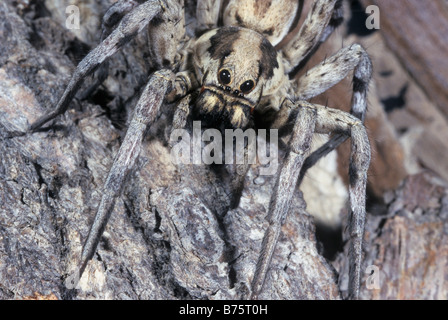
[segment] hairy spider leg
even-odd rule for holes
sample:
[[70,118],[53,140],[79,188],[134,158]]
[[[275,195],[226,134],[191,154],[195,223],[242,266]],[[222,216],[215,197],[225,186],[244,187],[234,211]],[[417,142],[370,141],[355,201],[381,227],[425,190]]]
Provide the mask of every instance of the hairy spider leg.
[[[124,16],[137,6],[139,2],[131,0],[119,0],[110,7],[103,16],[101,29],[102,27],[101,42],[102,42],[108,37],[117,26]],[[85,99],[92,95],[99,86],[105,81],[109,74],[109,61],[107,58],[97,69],[95,73],[96,78],[94,82],[81,95],[81,100]]]
[[[296,95],[298,100],[304,100],[309,99],[327,90],[347,76],[350,71],[354,69],[353,84],[353,93],[350,113],[363,122],[367,108],[367,91],[372,72],[371,62],[366,52],[360,45],[354,44],[341,50],[312,69],[298,79],[298,89]],[[321,1],[317,0],[313,6],[298,34],[283,50],[284,57],[291,65],[290,71],[312,52],[321,42],[325,40],[342,20],[342,11],[340,1]],[[355,182],[356,188],[350,187],[350,199],[352,207],[352,219],[350,219],[350,229],[357,229],[353,232],[350,257],[350,281],[349,297],[359,298],[359,286],[361,273],[362,245],[363,228],[365,217],[365,183]],[[254,279],[252,283],[253,296],[257,296],[263,284],[276,242],[274,234],[278,236],[279,230],[273,231],[274,225],[280,229],[282,223],[271,221],[276,215],[269,210],[270,226],[262,246],[262,253],[258,261]],[[296,182],[299,186],[307,170],[311,167],[321,158],[337,147],[350,136],[350,132],[345,131],[336,135],[325,144],[309,156],[300,166]],[[291,105],[291,100],[284,100],[282,107],[271,127],[279,128],[297,121],[298,110]],[[353,163],[355,156],[352,151],[350,175],[351,182],[356,174],[352,168],[358,168]],[[368,153],[367,169],[370,161],[370,146],[359,149]],[[352,141],[352,150],[357,148]],[[358,135],[352,133],[352,140]],[[340,132],[340,128],[336,126],[336,132]],[[275,202],[275,195],[270,202]]]
[[348,297],[357,299],[359,295],[362,255],[362,243],[364,231],[364,225],[366,213],[365,208],[365,194],[367,179],[367,172],[370,161],[370,146],[366,130],[360,119],[343,111],[309,103],[304,101],[294,102],[287,100],[288,109],[297,110],[295,123],[290,143],[290,150],[282,167],[271,200],[268,216],[269,225],[262,242],[262,252],[259,258],[252,283],[252,298],[257,298],[262,289],[283,223],[286,219],[292,197],[294,193],[306,154],[309,150],[313,133],[327,134],[335,131],[342,132],[351,137],[351,150],[349,174],[350,178],[350,185],[349,190],[351,209],[349,224],[351,243],[349,257],[350,262],[349,279],[350,284]]
[[208,30],[216,28],[218,25],[220,13],[221,12],[222,0],[198,0],[196,8],[196,19],[197,19],[195,31],[196,35],[199,35],[203,33]]
[[[367,95],[369,83],[372,75],[372,63],[366,51],[358,44],[354,44],[340,50],[334,55],[310,70],[307,74],[298,79],[298,94],[299,99],[304,100],[309,99],[321,93],[346,77],[351,70],[354,70],[353,79],[353,91],[350,112],[364,123],[367,107]],[[310,155],[306,160],[299,178],[299,184],[307,171],[311,167],[320,159],[336,148],[349,137],[345,134],[336,134],[326,143]]]
[[299,31],[281,50],[285,59],[286,65],[285,71],[288,73],[292,72],[303,60],[307,59],[321,43],[325,41],[334,30],[342,21],[341,0],[316,0],[301,27]]
[[251,299],[257,299],[261,291],[266,278],[275,248],[281,231],[281,227],[285,221],[296,186],[299,172],[311,145],[312,138],[316,120],[316,111],[310,108],[298,108],[296,120],[290,142],[290,152],[288,153],[279,173],[270,202],[269,212],[266,218],[269,223],[268,227],[263,238],[261,251],[251,285]]
[[65,112],[80,86],[84,78],[92,72],[108,58],[114,54],[133,38],[136,34],[146,28],[152,19],[163,10],[162,2],[154,0],[146,2],[138,6],[127,14],[123,18],[118,26],[113,32],[84,58],[78,65],[71,79],[57,105],[54,110],[40,118],[29,127],[29,132],[34,132],[43,126],[44,124]]
[[123,142],[115,158],[104,186],[102,199],[82,251],[81,260],[77,270],[67,280],[73,288],[81,277],[89,260],[93,257],[101,237],[112,213],[116,200],[120,195],[127,177],[134,166],[139,155],[144,134],[147,128],[156,120],[162,105],[165,94],[172,79],[172,71],[164,69],[154,73],[147,84],[137,104],[130,124]]

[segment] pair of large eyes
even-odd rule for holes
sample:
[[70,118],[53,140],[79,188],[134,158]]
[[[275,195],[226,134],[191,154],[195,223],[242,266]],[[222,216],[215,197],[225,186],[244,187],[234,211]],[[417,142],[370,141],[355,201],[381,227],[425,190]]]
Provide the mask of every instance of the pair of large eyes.
[[[219,82],[223,85],[227,85],[231,83],[232,79],[230,71],[226,69],[222,69],[221,71],[220,69],[218,76]],[[246,80],[241,84],[239,89],[242,93],[246,94],[253,90],[255,86],[255,84],[253,80]]]

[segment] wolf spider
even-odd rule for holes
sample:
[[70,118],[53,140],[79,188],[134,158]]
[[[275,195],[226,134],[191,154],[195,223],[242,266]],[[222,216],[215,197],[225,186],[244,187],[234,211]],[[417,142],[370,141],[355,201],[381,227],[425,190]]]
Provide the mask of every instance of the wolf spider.
[[[189,37],[185,32],[183,1],[150,0],[146,1],[117,1],[104,16],[102,42],[79,63],[68,85],[54,110],[31,125],[30,132],[35,131],[57,116],[65,112],[85,77],[102,64],[140,32],[147,29],[150,43],[150,56],[156,70],[150,77],[137,104],[126,135],[108,176],[99,208],[82,251],[81,262],[71,281],[77,281],[95,252],[116,200],[122,190],[125,178],[136,162],[144,133],[156,120],[164,101],[177,102],[173,123],[173,128],[182,128],[193,119],[202,119],[208,126],[221,129],[253,127],[256,119],[261,119],[270,127],[291,135],[285,159],[278,174],[267,217],[269,225],[262,242],[262,248],[251,284],[251,298],[256,298],[262,289],[283,223],[287,216],[293,192],[307,169],[323,156],[351,137],[350,179],[349,190],[351,209],[349,224],[351,243],[349,257],[349,298],[359,298],[364,226],[367,172],[370,160],[370,146],[363,122],[366,111],[366,96],[372,69],[370,60],[365,50],[358,43],[343,48],[296,80],[289,78],[342,21],[342,0],[315,0],[308,15],[300,29],[280,51],[274,47],[284,38],[301,12],[303,1],[291,0],[258,1],[254,0],[228,0],[226,6],[219,0],[197,0],[197,14],[196,37]],[[311,98],[325,91],[347,76],[353,70],[353,93],[350,113],[307,102]],[[313,133],[335,134],[328,142],[308,157]],[[236,175],[235,184],[241,184],[241,175]],[[100,72],[100,82],[105,78],[104,72]]]

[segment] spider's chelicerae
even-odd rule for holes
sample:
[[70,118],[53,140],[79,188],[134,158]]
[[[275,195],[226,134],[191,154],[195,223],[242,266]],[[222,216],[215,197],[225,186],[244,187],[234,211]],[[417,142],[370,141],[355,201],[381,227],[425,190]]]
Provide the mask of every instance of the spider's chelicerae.
[[[236,128],[247,129],[261,122],[268,128],[290,135],[286,156],[277,176],[268,214],[269,226],[265,234],[251,287],[251,297],[256,298],[261,291],[279,235],[289,209],[293,192],[305,171],[321,157],[335,148],[347,138],[351,137],[350,180],[349,190],[351,207],[349,223],[351,245],[350,249],[349,294],[351,298],[359,298],[365,210],[365,193],[370,154],[369,142],[363,122],[366,110],[366,94],[372,70],[370,59],[363,48],[356,44],[346,47],[311,69],[296,81],[289,78],[342,21],[342,0],[315,0],[299,31],[278,51],[275,47],[287,34],[302,9],[303,1],[293,0],[228,0],[197,0],[197,14],[196,37],[188,37],[185,30],[183,1],[158,0],[138,1],[119,0],[106,12],[103,24],[103,41],[80,62],[55,110],[32,124],[30,131],[34,131],[58,115],[64,113],[84,78],[141,31],[147,31],[150,43],[149,57],[157,70],[152,74],[139,99],[126,135],[106,182],[100,206],[83,249],[78,271],[70,280],[79,279],[95,251],[126,177],[135,164],[146,128],[155,122],[165,101],[176,107],[173,120],[173,128],[185,128],[193,120],[202,120],[205,126],[219,129]],[[347,76],[353,70],[353,94],[350,114],[307,102],[311,98],[325,91]],[[308,156],[313,133],[336,134],[318,150]],[[233,181],[236,191],[244,177],[239,170]]]

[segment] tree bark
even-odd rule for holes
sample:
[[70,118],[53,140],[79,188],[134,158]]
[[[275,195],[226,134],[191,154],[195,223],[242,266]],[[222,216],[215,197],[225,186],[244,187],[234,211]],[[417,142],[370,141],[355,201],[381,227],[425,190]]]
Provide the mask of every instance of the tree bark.
[[[81,99],[82,93],[93,82],[89,77],[68,111],[37,133],[20,136],[34,121],[54,107],[79,60],[99,42],[101,17],[112,1],[85,1],[80,6],[83,24],[79,31],[65,28],[65,1],[26,2],[7,0],[0,3],[0,299],[237,299],[247,297],[267,223],[265,219],[276,176],[259,176],[259,165],[252,166],[247,176],[238,208],[230,210],[231,192],[225,173],[212,167],[197,165],[174,166],[164,137],[172,106],[167,105],[156,126],[148,130],[136,170],[129,178],[95,255],[89,263],[77,289],[68,289],[63,282],[78,264],[82,247],[101,198],[103,185],[126,130],[126,117],[132,110],[147,79],[149,70],[145,55],[148,46],[145,35],[140,35],[110,60],[110,76],[89,98]],[[376,176],[383,177],[388,170],[402,169],[392,180],[370,179],[370,185],[384,211],[369,216],[366,227],[365,264],[379,267],[380,289],[367,287],[363,278],[362,297],[367,299],[430,298],[446,298],[446,268],[448,187],[430,174],[411,176],[395,191],[383,198],[383,192],[396,187],[406,173],[400,160],[403,154],[392,128],[396,123],[387,118],[378,101],[372,140],[380,146],[377,158],[386,159],[377,167]],[[306,205],[300,191],[296,190],[291,209],[281,234],[261,299],[339,299],[345,296],[348,256],[345,247],[329,261],[325,246],[316,237],[316,219],[307,212],[312,208],[330,208],[347,199],[343,184],[324,184],[320,176],[314,180],[315,188],[335,197],[325,196],[303,185],[301,189],[308,194]],[[323,167],[332,181],[340,178],[332,157]],[[195,2],[186,2],[187,22],[194,22]],[[339,97],[348,96],[346,88],[331,97],[338,105]],[[340,41],[337,37],[329,54]],[[379,100],[379,93],[374,91],[374,99]]]
[[[104,182],[125,130],[122,117],[132,109],[147,78],[147,66],[143,58],[146,47],[144,34],[138,37],[110,60],[111,76],[88,100],[74,99],[69,111],[38,132],[21,136],[16,133],[25,132],[29,125],[55,105],[78,61],[99,40],[84,32],[77,39],[71,31],[60,26],[64,12],[56,2],[44,7],[43,3],[20,8],[14,0],[0,3],[0,111],[2,160],[0,168],[1,178],[0,243],[0,299],[48,298],[67,299],[105,298],[110,299],[237,299],[246,297],[267,225],[264,219],[274,183],[274,177],[258,177],[258,166],[253,166],[248,174],[239,208],[229,210],[229,191],[221,173],[206,166],[173,166],[168,147],[158,135],[166,127],[165,114],[161,116],[158,126],[148,132],[140,158],[138,170],[129,178],[122,197],[118,201],[96,254],[89,263],[77,289],[68,289],[63,281],[73,271],[79,260],[82,247],[100,200]],[[327,299],[340,297],[333,268],[317,251],[313,219],[305,210],[301,195],[298,190],[284,229],[261,298],[272,299]],[[98,16],[107,9],[107,0],[101,6],[92,1],[85,3],[83,20]]]

